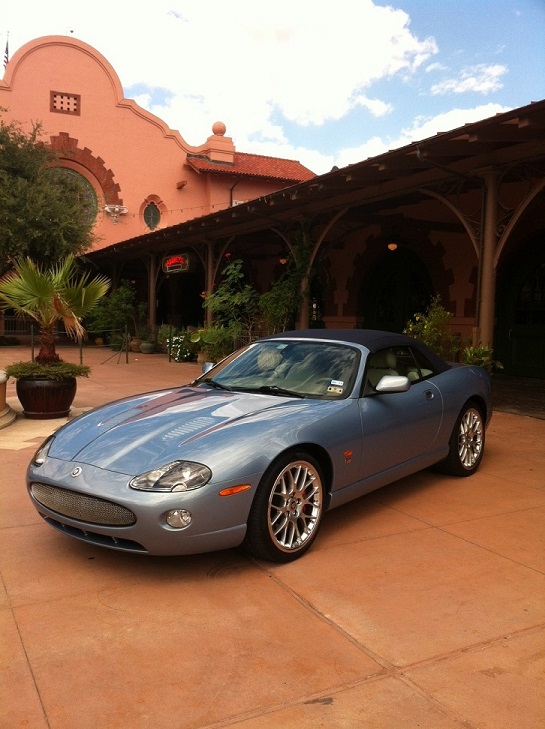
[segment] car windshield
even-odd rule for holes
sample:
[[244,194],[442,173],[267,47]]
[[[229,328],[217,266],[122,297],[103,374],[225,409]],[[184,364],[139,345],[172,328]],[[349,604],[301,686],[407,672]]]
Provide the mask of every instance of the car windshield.
[[283,340],[278,339],[256,342],[230,356],[220,364],[198,379],[197,384],[218,388],[240,391],[259,392],[272,395],[300,397],[315,397],[333,399],[347,397],[352,388],[356,374],[360,355],[358,349],[342,344],[323,342]]

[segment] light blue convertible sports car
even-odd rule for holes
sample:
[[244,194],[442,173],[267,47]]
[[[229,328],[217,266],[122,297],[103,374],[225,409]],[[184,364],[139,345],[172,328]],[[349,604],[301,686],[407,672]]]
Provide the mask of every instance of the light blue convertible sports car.
[[419,342],[402,335],[372,330],[308,330],[289,332],[262,339],[234,353],[188,385],[134,396],[94,409],[62,427],[40,447],[29,466],[27,476],[30,498],[46,522],[67,535],[108,548],[151,555],[184,555],[241,546],[253,557],[285,563],[302,556],[315,540],[325,511],[434,464],[449,474],[466,477],[476,472],[483,456],[486,426],[491,416],[491,387],[487,372],[479,367],[447,364]]

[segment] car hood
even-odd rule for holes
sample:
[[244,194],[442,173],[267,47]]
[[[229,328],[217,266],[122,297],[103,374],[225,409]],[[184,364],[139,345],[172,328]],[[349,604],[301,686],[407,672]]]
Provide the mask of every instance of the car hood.
[[63,427],[56,434],[49,451],[49,457],[95,465],[101,468],[135,475],[180,457],[180,447],[220,432],[244,419],[254,421],[266,419],[268,428],[275,417],[271,411],[287,408],[298,411],[308,409],[313,401],[249,393],[223,392],[190,386],[144,394],[114,402],[91,411]]

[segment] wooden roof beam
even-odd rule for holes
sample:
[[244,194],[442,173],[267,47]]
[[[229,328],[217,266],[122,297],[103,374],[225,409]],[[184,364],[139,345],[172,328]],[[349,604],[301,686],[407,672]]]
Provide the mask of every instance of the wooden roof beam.
[[532,139],[542,138],[543,134],[543,128],[535,125],[524,127],[512,124],[503,124],[493,127],[486,127],[471,134],[469,138],[469,143],[483,142],[518,143]]
[[469,140],[469,134],[465,139],[457,141],[453,140],[438,140],[422,148],[423,157],[428,156],[432,158],[443,157],[447,157],[453,159],[475,156],[477,154],[485,154],[495,150],[498,146],[498,142],[491,140],[484,141],[480,140],[472,141]]

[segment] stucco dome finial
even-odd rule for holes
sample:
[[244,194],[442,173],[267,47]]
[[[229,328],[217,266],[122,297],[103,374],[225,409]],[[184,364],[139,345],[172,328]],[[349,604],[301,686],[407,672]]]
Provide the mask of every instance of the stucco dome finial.
[[217,136],[224,136],[226,131],[226,126],[223,122],[219,121],[218,121],[213,124],[212,129],[213,134]]

